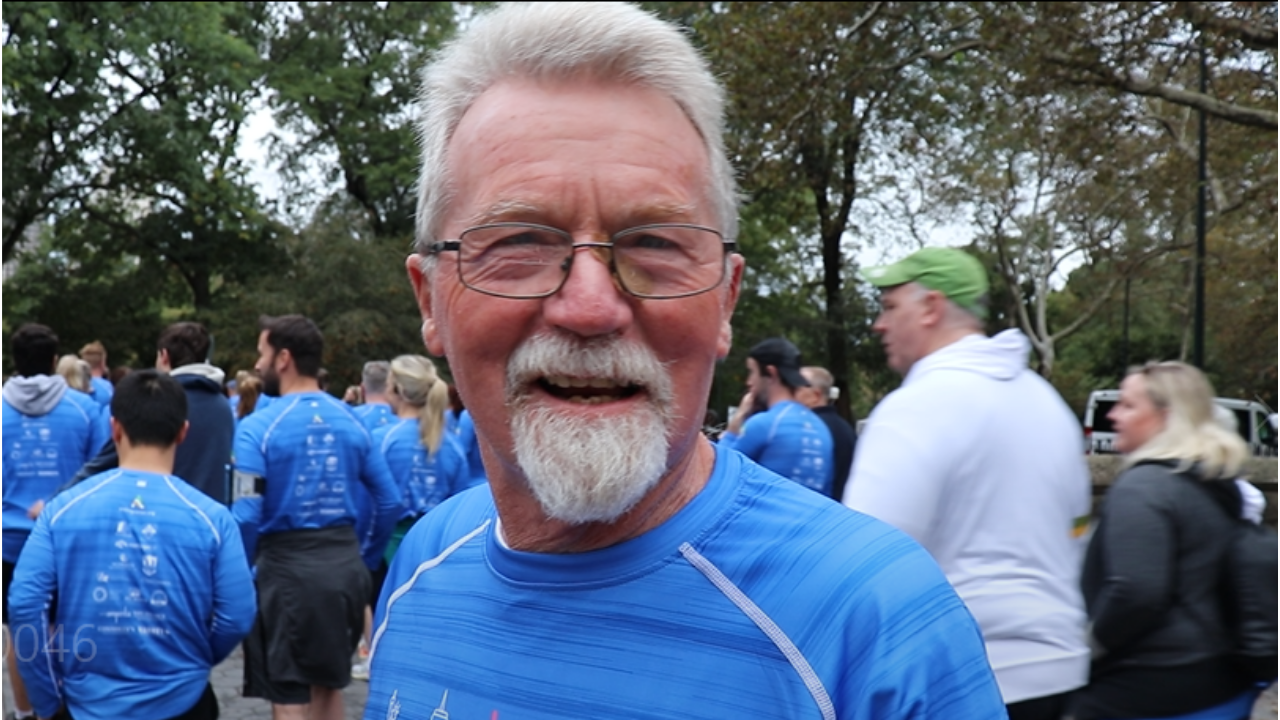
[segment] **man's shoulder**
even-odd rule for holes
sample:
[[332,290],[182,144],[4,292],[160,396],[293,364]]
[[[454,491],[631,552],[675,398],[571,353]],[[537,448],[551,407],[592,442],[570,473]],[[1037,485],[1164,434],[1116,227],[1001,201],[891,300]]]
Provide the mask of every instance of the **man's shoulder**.
[[816,592],[846,588],[871,597],[898,598],[914,595],[899,588],[904,578],[913,578],[912,585],[921,588],[946,585],[945,578],[928,552],[905,533],[876,518],[848,508],[794,482],[779,478],[755,477],[749,469],[744,471],[745,500],[723,533],[718,534],[714,543],[731,556],[741,552],[732,548],[751,548],[750,562],[769,575],[787,574],[796,587],[807,587]]
[[54,408],[53,413],[63,412],[73,417],[82,417],[88,424],[97,421],[103,411],[103,406],[87,394],[72,390],[68,390]]
[[64,510],[68,512],[92,512],[98,502],[108,502],[111,496],[127,490],[127,479],[128,471],[120,468],[112,468],[95,474],[57,494],[47,504],[43,512],[48,514],[51,519],[62,514]]
[[426,559],[434,556],[485,527],[497,518],[496,510],[489,485],[485,483],[464,490],[446,499],[415,523],[405,537],[400,549],[411,548],[404,556]]

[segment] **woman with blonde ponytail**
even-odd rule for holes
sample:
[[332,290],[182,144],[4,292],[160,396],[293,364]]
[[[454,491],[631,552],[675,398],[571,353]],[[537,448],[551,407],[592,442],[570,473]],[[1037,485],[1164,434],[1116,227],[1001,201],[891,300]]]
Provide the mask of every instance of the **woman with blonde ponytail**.
[[471,485],[465,456],[455,438],[445,431],[445,414],[449,407],[448,386],[429,359],[420,355],[401,355],[391,361],[387,384],[387,398],[399,421],[375,430],[374,436],[401,491],[404,512],[384,555],[389,564],[407,530],[424,514],[448,498]]

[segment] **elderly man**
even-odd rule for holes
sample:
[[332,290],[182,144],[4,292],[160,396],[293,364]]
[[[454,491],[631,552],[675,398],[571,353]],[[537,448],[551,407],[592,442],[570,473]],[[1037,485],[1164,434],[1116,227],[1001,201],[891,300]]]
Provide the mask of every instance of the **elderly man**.
[[1080,426],[1069,408],[1049,383],[1028,368],[1029,341],[1017,330],[1007,330],[989,339],[982,331],[988,285],[984,267],[964,250],[927,247],[890,266],[867,268],[863,277],[882,290],[882,310],[872,328],[881,335],[890,367],[905,376],[902,385],[873,409],[857,445],[853,468],[843,499],[846,505],[895,525],[921,542],[933,555],[979,623],[1011,720],[1055,720],[1062,715],[1071,691],[1085,684],[1089,668],[1084,605],[1079,584],[1084,532],[1090,510],[1090,481],[1080,445]]
[[733,252],[736,192],[721,140],[723,92],[681,31],[626,3],[508,4],[476,19],[427,69],[419,129],[423,145],[416,254],[406,262],[423,316],[426,347],[449,360],[459,392],[472,413],[490,483],[456,495],[425,516],[407,535],[392,564],[376,613],[367,718],[669,718],[786,717],[791,718],[1004,717],[976,627],[927,554],[900,532],[857,514],[706,440],[700,431],[715,364],[729,352],[731,315],[740,290],[744,260]]

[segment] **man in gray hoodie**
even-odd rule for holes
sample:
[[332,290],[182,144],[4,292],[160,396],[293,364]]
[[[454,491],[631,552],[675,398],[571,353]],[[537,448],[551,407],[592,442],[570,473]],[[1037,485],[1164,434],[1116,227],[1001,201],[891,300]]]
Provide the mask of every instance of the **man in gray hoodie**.
[[[19,327],[12,337],[11,350],[16,375],[3,385],[3,492],[3,597],[5,629],[8,633],[8,596],[16,562],[44,504],[109,438],[107,416],[89,395],[69,391],[65,380],[54,372],[58,355],[58,337],[50,327],[30,323]],[[7,656],[14,699],[14,718],[33,717],[29,701],[17,671],[16,656],[11,651]],[[5,647],[11,647],[6,636]]]

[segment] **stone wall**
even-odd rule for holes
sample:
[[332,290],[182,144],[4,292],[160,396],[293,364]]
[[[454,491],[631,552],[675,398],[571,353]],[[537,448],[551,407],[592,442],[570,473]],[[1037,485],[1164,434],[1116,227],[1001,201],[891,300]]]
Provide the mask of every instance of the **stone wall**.
[[[1264,522],[1274,528],[1277,527],[1277,476],[1279,465],[1276,457],[1252,457],[1247,459],[1242,469],[1242,476],[1263,492],[1267,500]],[[1095,508],[1118,472],[1122,457],[1118,455],[1094,455],[1087,458],[1092,476],[1093,492]]]

